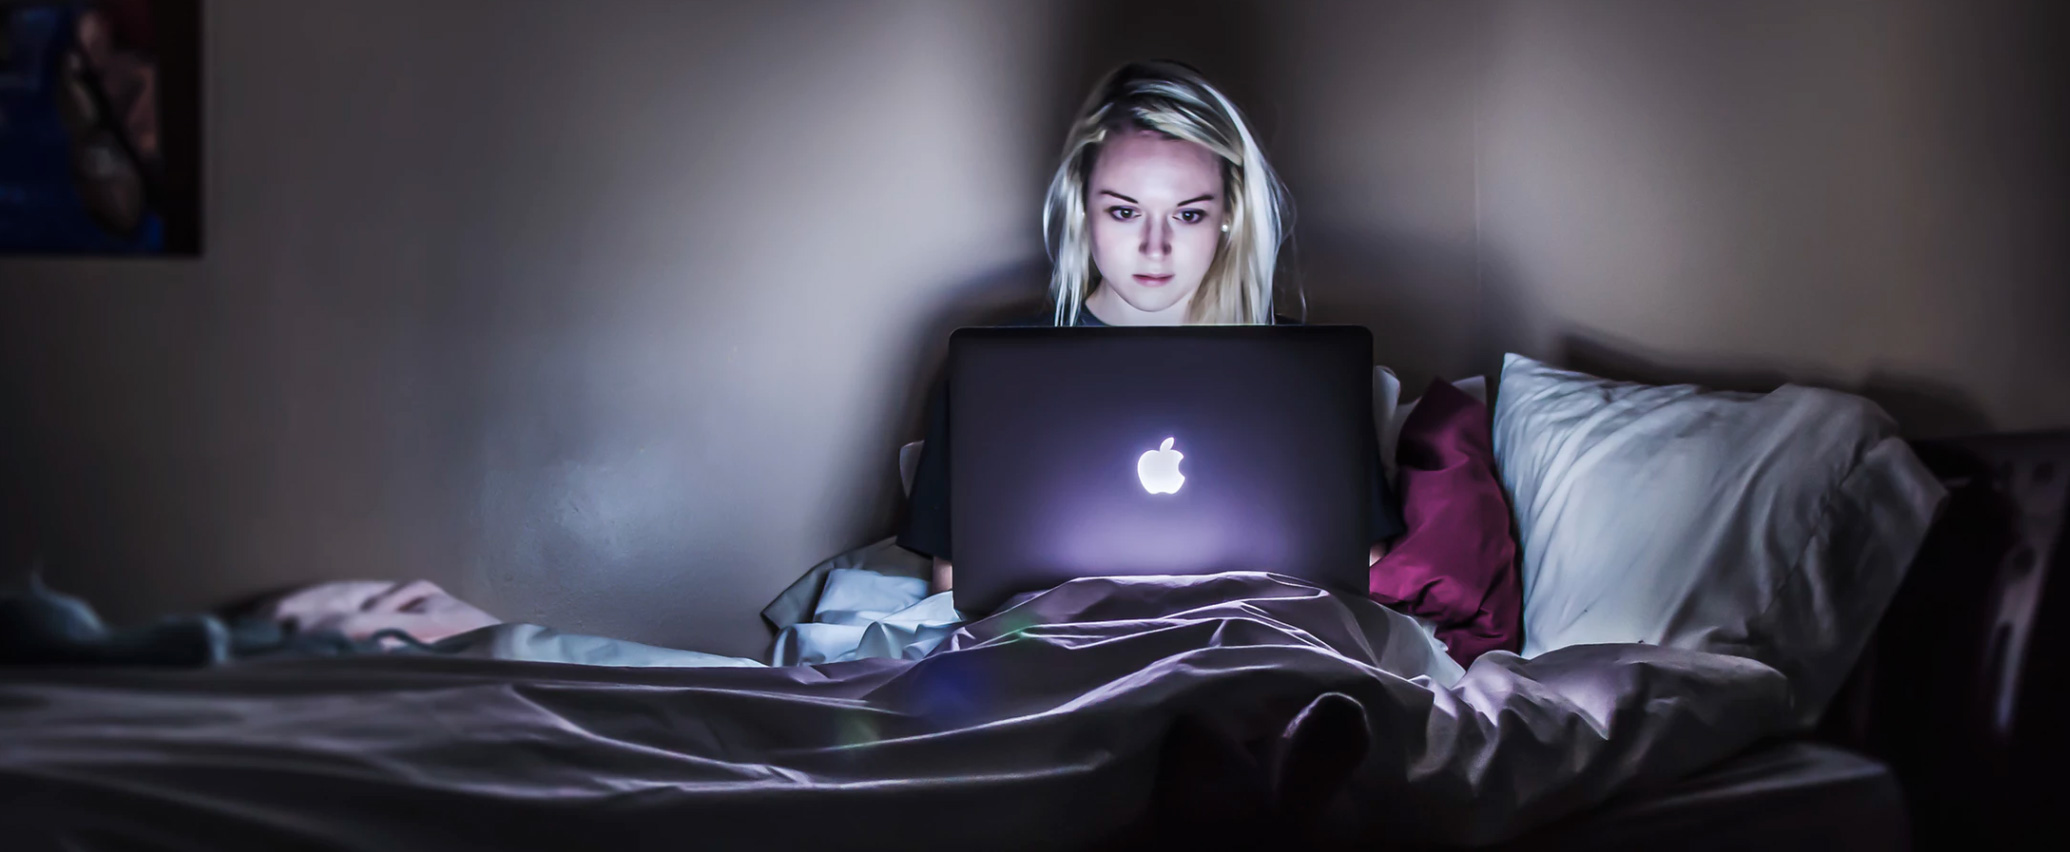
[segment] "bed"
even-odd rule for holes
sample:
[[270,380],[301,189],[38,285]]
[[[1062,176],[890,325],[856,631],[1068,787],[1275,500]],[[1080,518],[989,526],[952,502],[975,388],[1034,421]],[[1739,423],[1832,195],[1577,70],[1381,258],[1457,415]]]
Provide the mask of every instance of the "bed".
[[1449,689],[1397,673],[1450,664],[1411,620],[1359,596],[1325,591],[1276,574],[1234,572],[1198,577],[1078,578],[962,628],[921,660],[879,658],[778,668],[621,668],[426,656],[263,661],[196,670],[46,668],[0,683],[0,826],[24,848],[647,848],[839,848],[950,844],[1003,848],[1071,848],[1216,824],[1218,838],[1253,830],[1276,844],[1308,835],[1248,806],[1270,743],[1305,706],[1327,692],[1357,701],[1376,736],[1335,802],[1365,802],[1327,835],[1479,839],[1630,787],[1686,774],[1774,727],[1789,709],[1782,676],[1742,657],[1640,645],[1597,646],[1478,662]]
[[[1792,736],[1786,680],[1774,668],[1736,656],[1645,645],[1579,645],[1527,659],[1499,654],[1457,673],[1409,617],[1261,572],[1197,578],[1084,578],[958,629],[924,659],[871,659],[779,668],[638,669],[408,656],[249,664],[200,671],[23,669],[0,675],[0,835],[8,848],[408,849],[539,848],[1140,848],[1180,841],[1226,848],[1401,845],[1517,848],[1930,848],[2031,836],[2044,822],[2045,770],[2064,754],[2060,736],[2037,723],[2060,709],[2061,598],[2045,581],[2062,556],[2070,433],[1922,443],[1916,451],[1953,495],[1861,663],[1812,736]],[[1301,820],[1253,804],[1273,794],[1275,746],[1323,693],[1354,700],[1369,722],[1357,769]]]

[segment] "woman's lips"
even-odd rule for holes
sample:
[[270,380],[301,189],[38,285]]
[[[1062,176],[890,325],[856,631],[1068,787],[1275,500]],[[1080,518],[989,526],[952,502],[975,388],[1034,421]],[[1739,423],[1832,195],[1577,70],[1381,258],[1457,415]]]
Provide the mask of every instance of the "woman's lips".
[[1139,285],[1153,287],[1162,286],[1167,283],[1173,278],[1172,274],[1152,275],[1147,275],[1137,274],[1132,277]]

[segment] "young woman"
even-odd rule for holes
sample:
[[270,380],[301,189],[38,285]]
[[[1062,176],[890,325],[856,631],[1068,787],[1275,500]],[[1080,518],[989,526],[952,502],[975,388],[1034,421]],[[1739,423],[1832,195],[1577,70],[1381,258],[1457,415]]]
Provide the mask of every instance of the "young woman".
[[[1288,322],[1273,313],[1273,274],[1291,216],[1289,199],[1238,108],[1195,70],[1173,61],[1127,63],[1097,84],[1071,128],[1043,210],[1045,241],[1053,259],[1054,315],[1043,320],[1061,326],[1127,326]],[[946,412],[938,391],[930,405],[929,426],[898,544],[934,558],[933,592],[953,585],[948,508],[948,441]],[[1375,445],[1371,560],[1376,561],[1403,525],[1395,499],[1380,477]]]

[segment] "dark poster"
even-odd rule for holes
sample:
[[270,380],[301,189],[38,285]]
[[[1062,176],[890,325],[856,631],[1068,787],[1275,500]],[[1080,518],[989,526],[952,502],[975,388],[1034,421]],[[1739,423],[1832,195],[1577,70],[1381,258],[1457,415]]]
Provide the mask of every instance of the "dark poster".
[[0,0],[0,252],[121,255],[195,254],[199,252],[199,0]]

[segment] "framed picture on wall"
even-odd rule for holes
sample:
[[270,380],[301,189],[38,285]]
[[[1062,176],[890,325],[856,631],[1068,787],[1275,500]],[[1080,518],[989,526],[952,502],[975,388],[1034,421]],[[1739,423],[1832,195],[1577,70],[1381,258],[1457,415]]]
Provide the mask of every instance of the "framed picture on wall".
[[200,0],[0,0],[0,254],[191,255],[200,253]]

